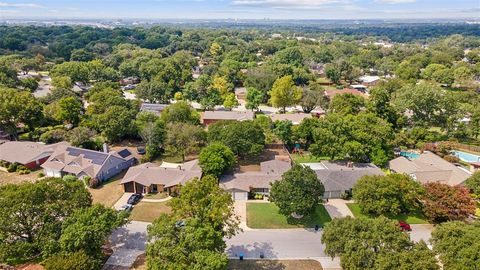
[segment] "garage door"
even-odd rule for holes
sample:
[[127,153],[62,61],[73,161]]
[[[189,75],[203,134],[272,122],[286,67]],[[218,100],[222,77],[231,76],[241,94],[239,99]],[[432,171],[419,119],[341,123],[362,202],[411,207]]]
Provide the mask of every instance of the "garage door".
[[248,200],[248,194],[247,192],[237,191],[232,191],[232,196],[234,200]]

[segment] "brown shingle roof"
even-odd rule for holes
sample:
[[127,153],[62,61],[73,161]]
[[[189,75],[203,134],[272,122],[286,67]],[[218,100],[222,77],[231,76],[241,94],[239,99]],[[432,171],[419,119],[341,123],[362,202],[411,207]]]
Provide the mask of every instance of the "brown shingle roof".
[[466,179],[470,177],[470,173],[460,168],[438,156],[430,152],[426,151],[419,156],[418,158],[410,160],[404,157],[399,157],[389,162],[389,168],[398,173],[404,173],[410,175],[420,182],[424,183],[429,182],[442,182],[453,186],[462,184]]
[[286,113],[288,114],[273,114],[269,115],[273,122],[274,121],[284,121],[284,120],[293,122],[292,123],[292,124],[297,125],[301,123],[305,118],[312,118],[312,115],[307,113],[298,113],[290,114]]
[[203,119],[206,120],[233,120],[238,121],[253,120],[254,116],[254,112],[250,111],[205,111],[203,115]]
[[60,143],[48,145],[43,144],[34,142],[20,141],[10,141],[4,143],[0,145],[0,159],[11,163],[16,162],[22,164],[26,164],[32,162],[36,160],[40,157],[47,157],[54,152],[54,151],[58,146],[67,145],[69,144],[65,143]]

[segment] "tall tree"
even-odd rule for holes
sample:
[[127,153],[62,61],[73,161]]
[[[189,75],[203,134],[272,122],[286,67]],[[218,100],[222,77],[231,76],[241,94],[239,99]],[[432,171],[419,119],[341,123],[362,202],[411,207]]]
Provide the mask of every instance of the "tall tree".
[[424,207],[424,213],[429,220],[436,223],[455,220],[465,220],[470,215],[474,214],[475,210],[475,203],[466,188],[458,186],[453,187],[446,184],[433,182],[425,184],[426,193],[423,199]]
[[249,87],[248,86],[247,91],[246,102],[247,100],[246,107],[247,109],[256,110],[257,110],[264,99],[264,92],[261,91],[253,87]]
[[179,123],[188,123],[196,125],[200,123],[200,116],[187,102],[183,101],[178,102],[170,105],[163,111],[161,115],[161,119],[166,123],[176,122]]
[[433,249],[438,253],[444,269],[460,270],[461,269],[478,269],[480,266],[480,222],[477,221],[471,224],[458,221],[447,222],[434,227],[431,240],[433,245]]
[[199,164],[202,169],[202,172],[206,175],[220,176],[225,170],[232,169],[235,164],[235,156],[231,149],[221,143],[217,142],[213,143],[202,149],[199,156]]
[[423,188],[420,184],[409,177],[409,176],[401,174],[391,174],[384,176],[364,176],[353,186],[353,196],[356,203],[358,203],[362,211],[369,214],[380,215],[390,214],[395,215],[402,213],[407,213],[421,209],[420,199],[423,194]]
[[294,165],[291,169],[283,174],[281,180],[275,182],[271,185],[270,198],[279,208],[279,212],[286,216],[289,216],[293,214],[300,215],[308,215],[315,211],[315,209],[320,202],[324,192],[324,187],[317,177],[316,173],[312,169],[298,165]]
[[330,112],[344,115],[353,114],[357,114],[365,107],[365,102],[364,98],[360,96],[348,93],[344,94],[335,95],[330,102],[329,108]]
[[273,85],[271,91],[269,92],[270,98],[270,102],[274,107],[281,108],[284,113],[286,111],[286,107],[290,106],[295,105],[299,102],[302,96],[302,91],[300,87],[295,86],[292,76],[284,76],[284,77],[277,79]]
[[169,155],[174,156],[180,155],[184,162],[187,155],[197,152],[200,148],[205,142],[205,131],[200,127],[189,124],[183,123],[168,123],[167,126],[167,134],[165,140],[165,147],[166,151]]
[[214,177],[208,176],[201,179],[194,179],[180,188],[179,196],[172,199],[169,203],[172,209],[172,214],[163,214],[148,227],[147,264],[148,269],[208,269],[217,270],[226,269],[228,260],[224,251],[226,246],[224,238],[230,238],[239,231],[239,222],[234,213],[232,197],[218,186],[218,180]]

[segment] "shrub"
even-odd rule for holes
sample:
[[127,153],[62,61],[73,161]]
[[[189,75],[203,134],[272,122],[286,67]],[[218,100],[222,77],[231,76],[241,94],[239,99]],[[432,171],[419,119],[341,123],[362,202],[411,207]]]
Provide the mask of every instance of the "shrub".
[[62,141],[65,139],[66,131],[62,129],[57,129],[49,131],[48,131],[44,133],[40,136],[40,141],[41,141],[48,144],[55,143]]
[[45,173],[42,172],[41,171],[38,175],[39,179],[40,178],[45,176]]
[[27,170],[29,169],[22,165],[17,165],[16,170],[14,171],[18,172]]
[[32,172],[28,169],[24,169],[22,170],[17,170],[17,173],[21,175],[29,174]]
[[101,181],[100,183],[99,179],[95,178],[92,178],[88,176],[83,179],[87,182],[89,187],[92,188],[96,188],[100,185]]
[[451,163],[457,163],[461,160],[457,157],[452,155],[447,155],[443,157],[445,160]]
[[7,168],[9,164],[8,162],[1,160],[0,161],[0,167],[2,167]]
[[84,251],[80,251],[74,253],[63,255],[65,254],[60,254],[54,255],[46,260],[44,263],[44,267],[48,270],[92,270],[98,268],[97,261],[93,258],[89,257]]
[[7,167],[7,171],[10,172],[15,172],[17,169],[18,163],[12,163]]
[[341,195],[341,199],[346,200],[352,199],[350,198],[352,197],[351,193],[347,192],[342,192]]
[[67,182],[72,182],[77,180],[77,177],[76,177],[72,175],[65,175],[62,179]]

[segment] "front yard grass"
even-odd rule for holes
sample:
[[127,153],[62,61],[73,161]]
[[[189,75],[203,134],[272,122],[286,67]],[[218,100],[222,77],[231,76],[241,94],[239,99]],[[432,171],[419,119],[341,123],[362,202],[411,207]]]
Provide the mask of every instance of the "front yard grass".
[[321,265],[318,261],[310,260],[242,260],[233,259],[229,260],[227,270],[270,270],[274,269],[291,270],[321,270],[323,269]]
[[168,213],[172,210],[167,204],[167,202],[141,202],[133,206],[130,216],[131,220],[148,222],[152,222],[159,217],[161,213]]
[[[401,214],[393,216],[394,215],[387,216],[388,218],[396,220],[401,220],[406,222],[410,224],[429,224],[429,223],[422,213],[410,213],[412,214],[404,215],[406,214]],[[354,203],[347,203],[348,208],[350,209],[355,218],[374,218],[374,216],[365,214],[361,212],[360,207],[358,204]]]
[[279,213],[279,209],[274,203],[247,203],[247,226],[256,229],[273,229],[296,228],[312,228],[318,225],[323,227],[325,223],[331,221],[331,218],[323,205],[318,205],[313,214],[307,217],[307,216],[297,220],[292,217],[287,217]]
[[13,184],[20,184],[26,182],[34,182],[38,180],[39,176],[39,174],[43,172],[43,170],[36,170],[38,171],[33,171],[29,174],[27,174],[21,175],[16,172],[8,173],[9,172],[0,171],[0,185]]
[[123,187],[120,183],[122,179],[125,174],[125,171],[107,182],[103,183],[100,187],[94,188],[88,188],[88,191],[92,194],[93,203],[99,203],[104,205],[108,207],[112,207],[120,198],[124,194]]

